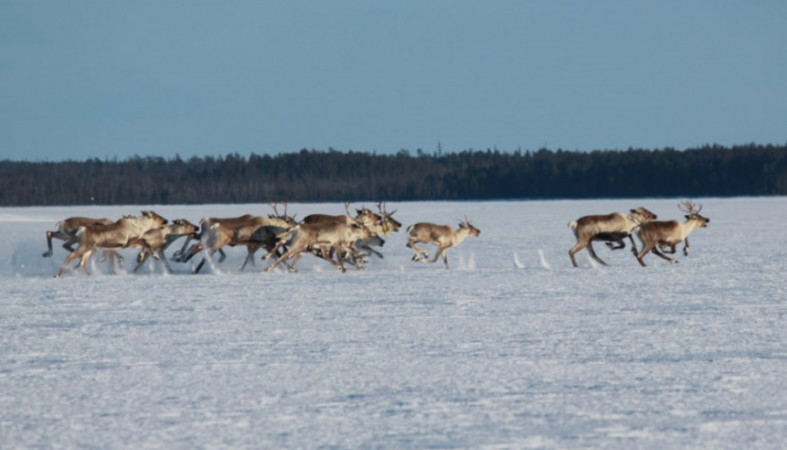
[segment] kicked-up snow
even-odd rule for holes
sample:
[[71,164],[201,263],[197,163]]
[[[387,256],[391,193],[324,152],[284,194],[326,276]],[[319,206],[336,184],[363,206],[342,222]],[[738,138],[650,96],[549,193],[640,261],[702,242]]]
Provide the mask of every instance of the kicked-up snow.
[[[404,229],[386,240],[383,259],[371,258],[365,269],[342,272],[308,254],[298,264],[298,273],[261,271],[270,262],[257,259],[254,269],[239,272],[246,250],[242,247],[227,248],[227,261],[207,265],[198,276],[190,273],[198,258],[187,264],[170,262],[176,273],[166,276],[159,264],[147,265],[138,275],[128,273],[136,252],[123,251],[127,264],[115,275],[96,257],[89,277],[78,271],[60,278],[52,277],[67,254],[56,240],[53,258],[43,258],[45,234],[57,221],[73,215],[115,218],[149,208],[170,219],[271,213],[267,205],[0,208],[0,386],[0,448],[673,448],[783,448],[787,439],[787,232],[787,201],[782,197],[759,198],[697,199],[711,223],[690,235],[691,252],[674,265],[648,254],[642,269],[628,249],[613,252],[596,242],[596,251],[610,266],[593,264],[584,249],[577,256],[580,267],[572,269],[567,250],[576,242],[566,223],[585,214],[603,214],[644,206],[666,220],[683,218],[675,199],[478,202],[420,202],[388,204],[405,226],[422,220],[452,225],[467,218],[482,232],[447,252],[451,268],[411,261]],[[288,211],[302,217],[313,212],[342,213],[340,204],[291,204]]]

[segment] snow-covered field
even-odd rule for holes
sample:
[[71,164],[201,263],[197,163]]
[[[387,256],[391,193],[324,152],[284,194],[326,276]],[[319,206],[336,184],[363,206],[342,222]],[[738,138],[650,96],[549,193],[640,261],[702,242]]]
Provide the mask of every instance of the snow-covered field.
[[[711,223],[691,234],[692,254],[673,265],[649,254],[642,269],[628,250],[613,253],[598,243],[595,248],[611,267],[592,265],[584,251],[578,254],[579,268],[572,268],[566,251],[575,243],[566,223],[578,217],[645,206],[664,219],[682,218],[675,199],[503,202],[423,202],[388,204],[405,225],[424,220],[455,224],[467,216],[482,233],[449,252],[452,269],[412,262],[403,231],[391,237],[384,248],[385,259],[372,259],[365,270],[343,273],[309,255],[300,260],[298,273],[260,272],[267,263],[258,260],[255,270],[238,272],[246,249],[230,248],[228,260],[192,276],[189,266],[172,262],[176,274],[166,276],[157,265],[141,274],[110,275],[102,263],[95,263],[96,274],[52,278],[67,253],[56,243],[54,258],[43,258],[45,231],[67,216],[115,217],[138,213],[141,207],[0,208],[0,423],[0,448],[467,448],[785,448],[787,434],[787,200],[782,198],[698,199]],[[149,206],[169,219],[270,213],[267,205]],[[343,212],[339,204],[290,204],[290,213]],[[133,263],[134,252],[127,252],[127,267]]]

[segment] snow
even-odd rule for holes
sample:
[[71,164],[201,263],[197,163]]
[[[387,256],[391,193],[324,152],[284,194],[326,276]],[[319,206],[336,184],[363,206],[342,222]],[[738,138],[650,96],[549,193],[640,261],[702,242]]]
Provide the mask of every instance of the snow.
[[[146,267],[143,274],[110,273],[105,264],[95,261],[93,273],[52,277],[67,254],[56,240],[53,258],[43,258],[46,231],[67,216],[117,217],[150,208],[170,219],[269,213],[267,205],[238,205],[0,208],[0,293],[0,448],[305,448],[326,447],[349,448],[781,448],[787,440],[787,306],[787,235],[782,226],[787,218],[785,197],[698,199],[711,224],[691,234],[691,254],[673,265],[649,254],[642,269],[628,250],[613,252],[598,244],[596,250],[611,266],[592,264],[584,250],[576,256],[581,267],[572,269],[567,253],[575,239],[566,224],[584,214],[600,214],[644,206],[665,219],[682,219],[675,199],[479,202],[408,202],[387,205],[405,226],[422,220],[455,225],[466,216],[482,233],[448,252],[451,267],[411,262],[404,229],[387,240],[384,259],[371,259],[365,270],[341,272],[309,255],[298,262],[299,273],[261,272],[266,263],[258,259],[256,269],[239,272],[246,249],[229,248],[227,260],[190,275],[190,265],[171,262],[176,274],[165,276],[160,266]],[[289,211],[301,217],[313,212],[342,213],[339,204],[290,204]],[[128,267],[133,265],[134,252],[124,251]]]

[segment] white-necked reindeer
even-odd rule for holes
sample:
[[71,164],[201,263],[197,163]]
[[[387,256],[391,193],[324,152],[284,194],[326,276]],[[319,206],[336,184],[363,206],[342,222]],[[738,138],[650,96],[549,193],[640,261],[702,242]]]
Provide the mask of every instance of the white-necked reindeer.
[[591,257],[602,265],[608,265],[596,255],[592,245],[592,241],[609,241],[618,243],[617,249],[624,247],[623,240],[627,237],[631,240],[632,252],[636,255],[638,250],[631,234],[634,229],[642,224],[656,219],[657,215],[643,207],[630,210],[630,214],[624,214],[617,212],[605,215],[592,215],[584,216],[568,224],[574,233],[577,241],[576,245],[568,251],[573,266],[578,267],[574,255],[586,246]]
[[637,260],[642,266],[646,266],[643,259],[648,252],[652,252],[658,256],[672,263],[677,263],[678,261],[663,254],[658,247],[671,249],[670,253],[674,253],[676,245],[684,241],[684,254],[688,255],[688,236],[695,228],[706,227],[710,219],[699,214],[703,206],[686,201],[678,205],[679,209],[687,214],[685,215],[686,221],[682,223],[677,221],[654,221],[641,225],[636,232],[642,244],[642,249],[637,255]]
[[[424,222],[417,223],[406,228],[409,235],[408,242],[406,246],[414,251],[413,261],[434,263],[442,256],[446,269],[450,268],[445,251],[458,245],[470,236],[480,236],[480,230],[473,226],[469,221],[466,220],[459,223],[458,229],[454,230],[450,226]],[[437,249],[432,260],[428,260],[428,254],[426,250],[415,245],[418,243],[424,243],[437,245]]]

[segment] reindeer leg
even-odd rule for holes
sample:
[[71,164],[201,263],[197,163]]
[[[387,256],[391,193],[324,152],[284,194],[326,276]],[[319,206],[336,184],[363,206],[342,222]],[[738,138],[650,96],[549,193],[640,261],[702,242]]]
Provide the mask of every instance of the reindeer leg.
[[173,253],[172,258],[177,261],[180,262],[186,262],[184,259],[184,255],[186,251],[187,246],[191,240],[196,238],[190,235],[186,237],[185,241],[181,247],[180,249]]
[[672,254],[676,253],[676,246],[674,245],[662,245],[664,246],[659,246],[661,251],[664,253]]
[[573,267],[578,267],[578,265],[575,259],[575,254],[588,245],[588,243],[577,243],[576,245],[569,250],[569,256],[572,263]]
[[424,259],[428,259],[428,252],[424,249],[415,245],[417,241],[413,240],[408,240],[407,247],[411,248],[414,252],[412,259],[414,261],[421,261]]
[[[633,234],[629,234],[628,236],[631,242],[632,248],[632,253],[636,256],[638,253],[638,251],[636,243],[633,237]],[[621,239],[621,244],[623,244],[624,245],[623,241]]]
[[297,255],[306,250],[306,248],[291,248],[286,252],[280,256],[271,264],[266,267],[265,271],[272,271],[276,266],[289,259]]
[[71,244],[78,242],[76,236],[69,235],[65,234],[59,230],[55,231],[46,231],[47,245],[48,250],[41,256],[48,257],[53,256],[53,252],[52,239],[54,238],[61,239],[67,242],[62,246],[70,253],[74,251],[74,248],[66,245]]
[[55,277],[59,277],[68,271],[70,271],[69,264],[77,258],[81,257],[86,250],[81,247],[75,251],[69,254],[64,260],[55,276]]
[[660,251],[659,251],[657,247],[653,247],[652,252],[658,256],[670,262],[671,263],[677,263],[680,262],[676,260],[667,256]]
[[177,261],[180,262],[187,262],[197,253],[203,249],[202,243],[198,242],[189,248],[188,253],[184,256],[181,252],[181,254]]
[[592,242],[589,242],[587,248],[590,255],[594,260],[601,264],[605,266],[608,266],[608,264],[599,258],[596,254],[592,245]]
[[211,249],[207,249],[209,250],[206,250],[202,260],[200,262],[195,268],[193,272],[195,274],[199,272],[202,268],[206,262],[208,258],[212,258],[215,251]]
[[643,259],[645,255],[653,249],[655,244],[643,244],[643,248],[639,253],[637,256],[637,259],[641,266],[646,267],[646,264],[645,264]]
[[172,274],[173,272],[169,264],[163,251],[163,249],[161,249],[157,252],[159,256],[158,260],[159,259],[161,261],[165,269],[168,274]]
[[60,237],[65,240],[64,244],[62,244],[62,247],[66,250],[70,252],[72,252],[76,250],[73,248],[73,244],[77,243],[79,239],[78,238],[77,236],[73,235],[61,235]]
[[143,251],[142,253],[141,251],[137,259],[138,263],[137,264],[133,270],[133,273],[138,273],[139,270],[149,257],[148,253]]
[[193,271],[194,275],[195,274],[199,273],[201,269],[205,263],[207,258],[205,257],[203,257],[203,259],[197,265]]
[[384,259],[384,258],[383,254],[367,246],[366,249],[372,254],[382,259]]
[[[438,247],[433,258],[427,262],[432,263],[433,263],[437,262],[440,257],[443,256],[444,251],[448,248],[446,247]],[[447,258],[444,257],[444,262],[446,266],[447,267],[448,267]]]
[[82,256],[78,265],[78,267],[82,268],[85,275],[90,275],[89,271],[87,267],[87,263],[94,252],[93,248],[84,252]]
[[689,243],[688,238],[686,238],[685,237],[683,250],[684,256],[688,256],[689,252],[688,250],[690,246]]
[[331,249],[327,248],[324,246],[320,246],[318,253],[315,253],[315,255],[329,262],[333,265],[338,268],[343,272],[346,272],[346,268],[343,266],[342,258],[337,250],[336,255],[336,259],[333,258],[331,254],[332,254]]
[[48,250],[41,255],[44,257],[51,257],[53,254],[52,241],[51,243],[53,232],[51,231],[46,231],[47,246]]
[[254,260],[254,256],[259,246],[249,244],[248,246],[247,244],[247,256],[244,261],[240,269],[242,272],[250,261],[253,267],[255,264]]

